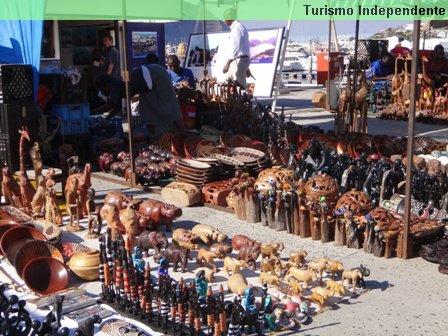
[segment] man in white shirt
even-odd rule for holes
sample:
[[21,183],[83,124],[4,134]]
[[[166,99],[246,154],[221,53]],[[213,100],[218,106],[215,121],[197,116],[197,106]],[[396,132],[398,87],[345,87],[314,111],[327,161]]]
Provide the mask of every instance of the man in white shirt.
[[224,16],[226,25],[230,27],[229,41],[230,53],[229,57],[223,69],[223,73],[228,75],[227,78],[231,79],[243,88],[247,87],[246,77],[249,72],[250,58],[250,48],[248,32],[246,28],[237,20],[231,20],[236,18],[236,11],[233,9],[229,9],[225,11]]

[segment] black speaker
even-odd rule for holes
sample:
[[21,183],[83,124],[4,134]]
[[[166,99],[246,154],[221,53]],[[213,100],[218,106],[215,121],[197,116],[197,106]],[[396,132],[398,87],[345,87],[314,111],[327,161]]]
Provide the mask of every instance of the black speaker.
[[0,103],[4,104],[15,103],[24,103],[33,101],[34,94],[33,73],[31,65],[13,64],[0,64]]

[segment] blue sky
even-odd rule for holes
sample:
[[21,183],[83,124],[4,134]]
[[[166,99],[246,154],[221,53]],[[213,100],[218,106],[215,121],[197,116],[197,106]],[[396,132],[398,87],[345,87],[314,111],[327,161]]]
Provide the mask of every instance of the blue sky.
[[[293,21],[291,28],[290,37],[297,41],[307,41],[311,38],[315,38],[326,39],[328,35],[328,21]],[[411,21],[380,20],[382,21],[360,21],[360,37],[367,37],[375,33],[380,30],[413,22]],[[287,26],[287,21],[242,21],[248,29],[255,29],[255,28]],[[336,31],[338,35],[355,35],[355,26],[356,22],[353,20],[351,21],[336,21]]]

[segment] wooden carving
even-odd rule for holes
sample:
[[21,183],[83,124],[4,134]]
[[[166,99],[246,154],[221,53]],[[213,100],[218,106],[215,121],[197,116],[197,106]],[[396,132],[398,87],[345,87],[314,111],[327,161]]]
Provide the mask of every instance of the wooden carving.
[[79,192],[80,200],[78,205],[80,210],[80,219],[88,215],[88,211],[86,205],[87,195],[87,191],[91,186],[91,169],[90,164],[86,163],[83,173],[79,173],[73,174],[68,177],[66,181],[65,189],[66,201],[68,202],[67,196],[67,192],[74,187],[76,182],[76,190]]

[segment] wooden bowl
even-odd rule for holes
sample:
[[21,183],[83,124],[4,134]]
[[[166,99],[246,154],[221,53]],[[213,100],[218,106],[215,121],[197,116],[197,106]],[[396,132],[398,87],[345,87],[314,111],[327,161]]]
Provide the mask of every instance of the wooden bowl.
[[21,239],[33,239],[37,240],[46,241],[47,240],[44,234],[40,231],[32,227],[26,226],[18,226],[12,228],[5,232],[0,241],[0,248],[5,256],[7,251],[11,244]]
[[96,250],[89,250],[91,251],[75,253],[67,264],[71,271],[77,275],[80,278],[87,281],[91,281],[99,279],[99,272],[98,268],[100,263],[100,252]]
[[[19,246],[12,258],[11,264],[14,265],[18,275],[21,276],[25,267],[31,260],[42,257],[48,257],[53,258],[63,263],[64,261],[62,254],[57,248],[49,243],[44,241],[35,240],[22,240],[13,244],[8,248],[7,254],[10,254],[10,250],[14,249],[18,244]],[[24,245],[20,242],[25,241]]]
[[30,261],[25,267],[22,274],[22,278],[30,290],[43,295],[51,294],[65,289],[69,281],[69,274],[63,263],[51,257],[39,257]]
[[[5,224],[0,226],[0,242],[2,237],[9,229],[10,229],[17,226],[20,226],[20,224]],[[0,256],[3,256],[1,249],[0,250]]]

